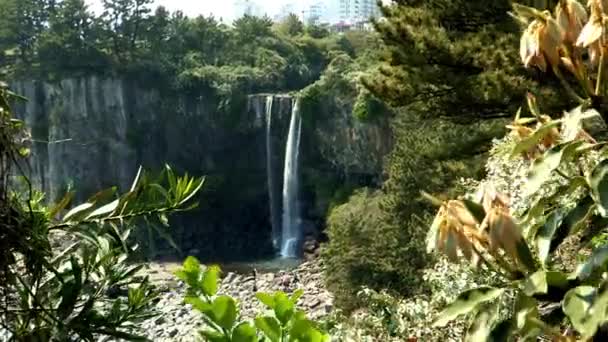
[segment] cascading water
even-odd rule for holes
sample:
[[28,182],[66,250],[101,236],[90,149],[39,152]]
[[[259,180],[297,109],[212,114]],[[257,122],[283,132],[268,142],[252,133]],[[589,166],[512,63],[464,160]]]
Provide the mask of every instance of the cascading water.
[[269,197],[270,207],[270,214],[272,229],[272,240],[274,248],[276,249],[280,248],[281,233],[280,230],[280,218],[277,209],[277,203],[275,201],[275,174],[274,153],[272,135],[272,113],[274,96],[269,94],[266,98],[266,138],[267,170],[267,177]]
[[298,251],[298,245],[301,238],[301,227],[298,203],[298,166],[300,138],[301,133],[300,100],[296,99],[292,109],[292,113],[286,147],[285,162],[283,184],[283,210],[281,240],[281,256],[285,258],[290,258],[297,257]]

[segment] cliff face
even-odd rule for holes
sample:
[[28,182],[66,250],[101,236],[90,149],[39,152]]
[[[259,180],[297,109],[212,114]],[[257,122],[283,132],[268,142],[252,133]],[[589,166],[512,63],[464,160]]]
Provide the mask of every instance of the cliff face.
[[[21,81],[12,83],[12,89],[30,100],[15,105],[16,111],[31,129],[32,139],[31,177],[34,184],[47,192],[51,200],[59,199],[68,188],[74,187],[82,200],[100,189],[115,185],[125,188],[129,185],[139,165],[158,171],[166,162],[178,171],[207,176],[207,183],[200,199],[200,209],[176,220],[174,238],[183,250],[198,249],[204,256],[225,257],[226,250],[231,255],[251,255],[253,251],[270,251],[271,224],[268,185],[268,165],[275,165],[274,174],[281,175],[285,142],[292,106],[292,98],[284,95],[274,95],[271,116],[270,139],[273,163],[267,163],[267,95],[251,95],[241,109],[228,114],[218,110],[218,100],[211,94],[168,95],[157,89],[138,86],[126,80],[88,77],[63,80],[55,83]],[[379,175],[382,157],[387,150],[388,129],[382,124],[368,125],[358,123],[346,111],[327,118],[324,123],[303,132],[302,143],[307,145],[303,162],[306,169],[317,169],[336,175],[336,179],[352,173]],[[307,196],[313,202],[316,196]]]

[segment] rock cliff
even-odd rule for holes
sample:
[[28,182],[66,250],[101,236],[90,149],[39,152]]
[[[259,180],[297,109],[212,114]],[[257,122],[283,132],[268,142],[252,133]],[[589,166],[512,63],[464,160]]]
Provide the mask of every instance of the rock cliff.
[[[271,250],[270,238],[271,224],[268,185],[268,164],[280,169],[284,156],[284,147],[293,101],[290,95],[273,95],[271,142],[273,163],[267,163],[267,94],[250,95],[238,110],[222,110],[221,100],[211,93],[177,94],[125,80],[92,76],[66,79],[52,83],[28,80],[12,82],[11,89],[27,98],[28,102],[15,104],[16,113],[30,126],[33,143],[30,172],[33,184],[47,192],[49,200],[55,200],[70,188],[75,188],[81,200],[100,189],[115,185],[124,188],[129,185],[139,165],[158,171],[166,162],[178,171],[207,176],[206,186],[201,195],[201,209],[176,219],[174,238],[185,253],[196,248],[202,256],[222,258],[266,253]],[[318,227],[328,206],[327,194],[319,194],[318,175],[340,182],[353,175],[367,179],[379,178],[383,157],[390,148],[390,131],[385,123],[366,124],[355,121],[347,105],[341,112],[323,113],[324,119],[319,123],[304,129],[302,134],[304,181],[303,198],[310,210],[305,211],[305,217]],[[282,170],[276,169],[275,174],[282,175]]]

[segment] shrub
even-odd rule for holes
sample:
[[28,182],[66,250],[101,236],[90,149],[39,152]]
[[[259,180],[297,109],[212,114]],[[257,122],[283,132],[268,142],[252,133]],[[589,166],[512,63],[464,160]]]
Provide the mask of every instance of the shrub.
[[386,224],[381,207],[382,196],[380,192],[373,192],[367,188],[356,192],[348,202],[333,209],[328,219],[327,233],[330,242],[323,246],[322,256],[326,269],[326,284],[336,297],[336,304],[347,311],[357,308],[361,303],[355,294],[364,286],[377,290],[389,288],[406,294],[421,283],[415,272],[425,264],[427,257],[422,251],[423,245],[413,232],[404,232],[398,227]]

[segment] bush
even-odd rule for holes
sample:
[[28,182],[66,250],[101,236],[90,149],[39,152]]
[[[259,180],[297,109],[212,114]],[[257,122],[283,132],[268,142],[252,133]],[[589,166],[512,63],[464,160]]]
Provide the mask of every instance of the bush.
[[414,288],[421,283],[416,271],[426,264],[428,258],[423,251],[423,231],[403,231],[397,226],[386,224],[381,206],[382,196],[380,192],[373,192],[367,188],[356,192],[347,203],[336,207],[329,216],[327,231],[330,242],[323,247],[322,256],[327,270],[326,277],[327,287],[336,295],[336,304],[348,312],[360,306],[361,302],[355,295],[364,286],[377,290],[387,288],[410,294]]

